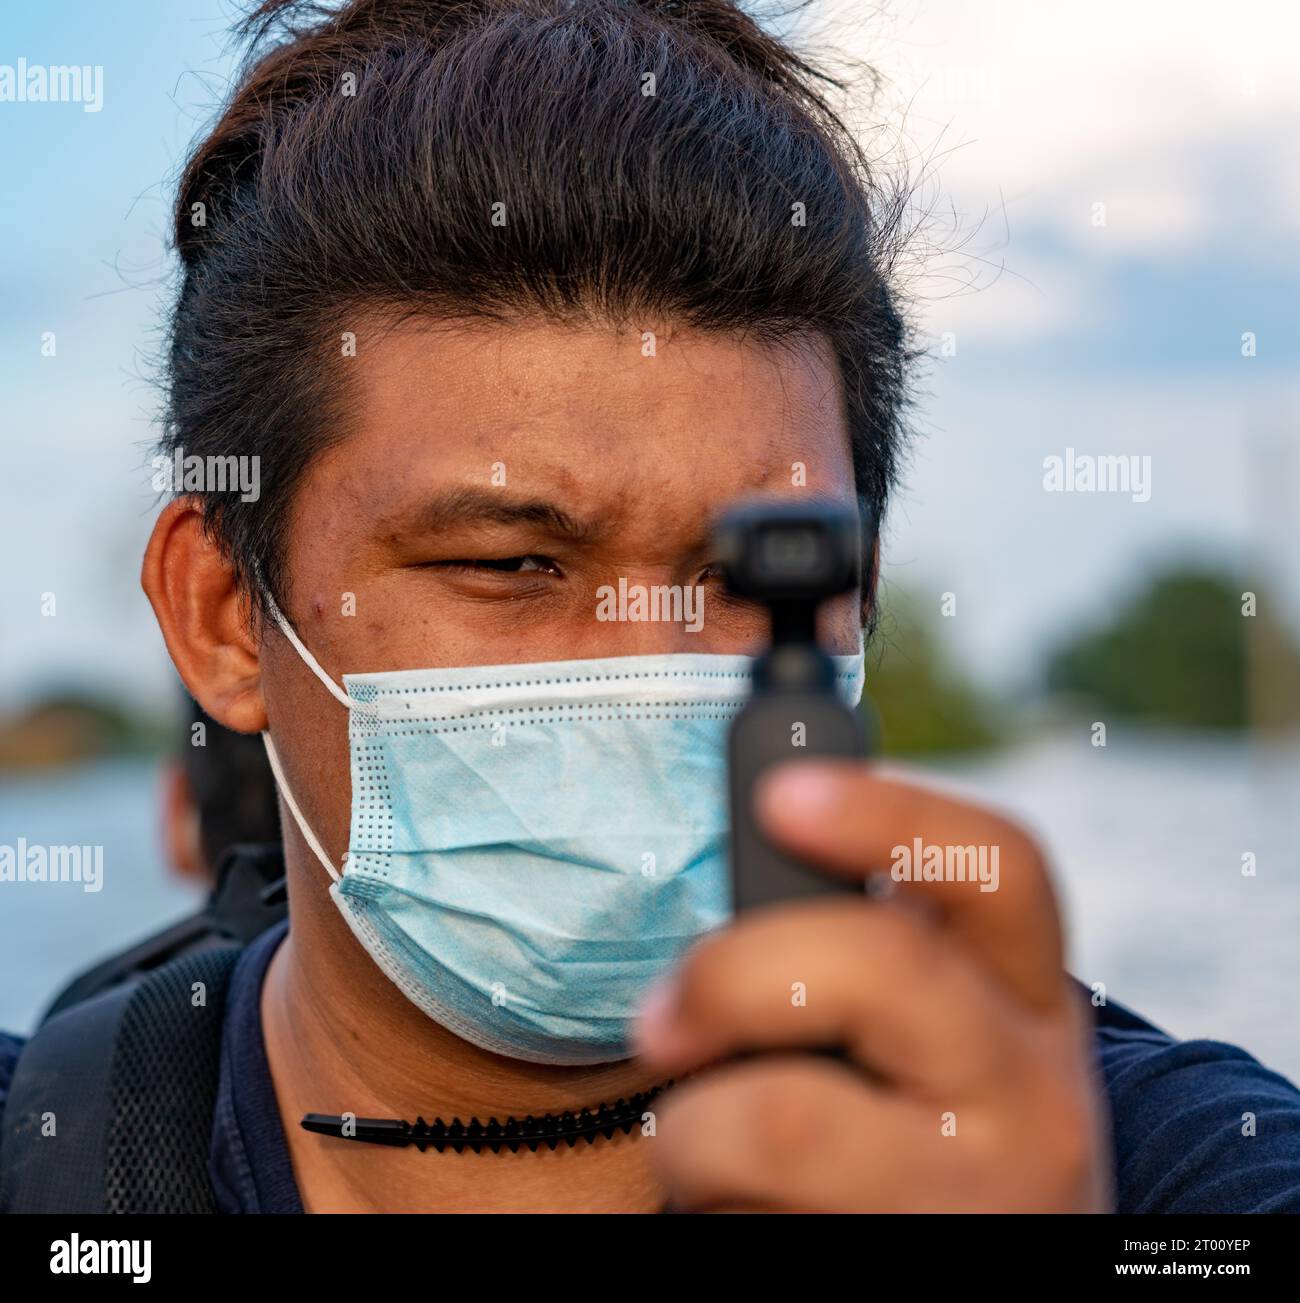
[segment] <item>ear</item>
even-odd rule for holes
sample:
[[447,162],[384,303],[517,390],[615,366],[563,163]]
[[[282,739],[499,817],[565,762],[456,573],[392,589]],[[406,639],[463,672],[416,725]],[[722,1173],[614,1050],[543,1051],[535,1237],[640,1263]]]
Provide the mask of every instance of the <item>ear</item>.
[[140,582],[152,606],[171,659],[191,694],[211,717],[236,732],[251,733],[267,728],[267,716],[261,690],[259,643],[249,629],[246,599],[236,586],[234,570],[205,530],[197,498],[179,498],[169,503],[156,522],[144,558]]

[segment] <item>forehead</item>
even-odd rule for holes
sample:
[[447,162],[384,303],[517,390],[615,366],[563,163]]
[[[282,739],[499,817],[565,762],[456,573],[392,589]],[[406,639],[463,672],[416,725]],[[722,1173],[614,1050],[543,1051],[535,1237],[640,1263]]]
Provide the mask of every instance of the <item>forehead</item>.
[[817,336],[781,346],[746,337],[673,329],[636,331],[530,322],[509,325],[414,321],[371,333],[358,332],[357,357],[345,360],[352,435],[337,451],[345,461],[362,456],[370,467],[401,469],[400,484],[388,488],[399,497],[439,483],[492,484],[560,495],[577,509],[609,510],[647,500],[689,511],[755,490],[852,495],[852,470],[839,369],[828,343]]

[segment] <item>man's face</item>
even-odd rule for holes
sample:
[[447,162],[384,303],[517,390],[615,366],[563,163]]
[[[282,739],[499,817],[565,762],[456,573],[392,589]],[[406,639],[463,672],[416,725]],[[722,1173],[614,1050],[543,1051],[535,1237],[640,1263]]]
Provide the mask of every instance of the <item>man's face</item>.
[[[800,500],[816,495],[854,503],[851,460],[837,367],[828,347],[812,343],[797,351],[686,331],[660,334],[654,356],[645,356],[640,334],[544,325],[451,327],[412,323],[362,339],[356,358],[341,358],[350,408],[346,436],[314,460],[296,495],[287,544],[287,616],[328,673],[339,681],[345,673],[674,652],[754,653],[768,633],[763,609],[727,598],[710,543],[710,524],[736,499],[756,493]],[[334,850],[346,845],[349,803],[346,711],[331,701],[284,640],[271,635],[262,655],[262,688],[272,726],[306,794],[304,812]],[[626,585],[703,587],[703,622],[697,633],[678,623],[599,619],[599,589]],[[830,651],[857,650],[860,596],[852,592],[826,605],[821,631]]]

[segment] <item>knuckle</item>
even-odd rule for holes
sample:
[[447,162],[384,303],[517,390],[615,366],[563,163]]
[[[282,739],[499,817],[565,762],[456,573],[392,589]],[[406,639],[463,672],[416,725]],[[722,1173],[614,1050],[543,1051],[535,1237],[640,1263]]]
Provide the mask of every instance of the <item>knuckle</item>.
[[1045,872],[1045,858],[1036,838],[1029,830],[1018,822],[1004,815],[992,814],[991,819],[990,836],[992,841],[1000,847],[1000,857],[1009,865],[1015,866],[1022,872],[1035,875]]
[[760,1173],[785,1172],[813,1149],[825,1124],[809,1084],[797,1074],[784,1072],[767,1072],[752,1082],[748,1092],[746,1133],[754,1138],[754,1158]]
[[1040,1170],[1058,1189],[1077,1189],[1085,1184],[1095,1169],[1099,1150],[1098,1141],[1097,1112],[1090,1094],[1075,1083],[1056,1076],[1039,1084],[1034,1110],[1034,1147],[1039,1156]]
[[871,942],[874,955],[883,970],[890,973],[907,972],[913,970],[938,971],[948,955],[932,926],[925,919],[903,908],[894,907],[887,909],[881,909],[876,917],[876,933]]

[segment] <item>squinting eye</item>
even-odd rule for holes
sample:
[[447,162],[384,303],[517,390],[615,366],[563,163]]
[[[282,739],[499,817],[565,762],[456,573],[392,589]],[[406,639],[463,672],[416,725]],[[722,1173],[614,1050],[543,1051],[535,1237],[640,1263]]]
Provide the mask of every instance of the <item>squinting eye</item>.
[[536,572],[558,572],[555,563],[545,556],[529,555],[497,559],[479,559],[453,563],[470,568],[478,568],[507,573]]

